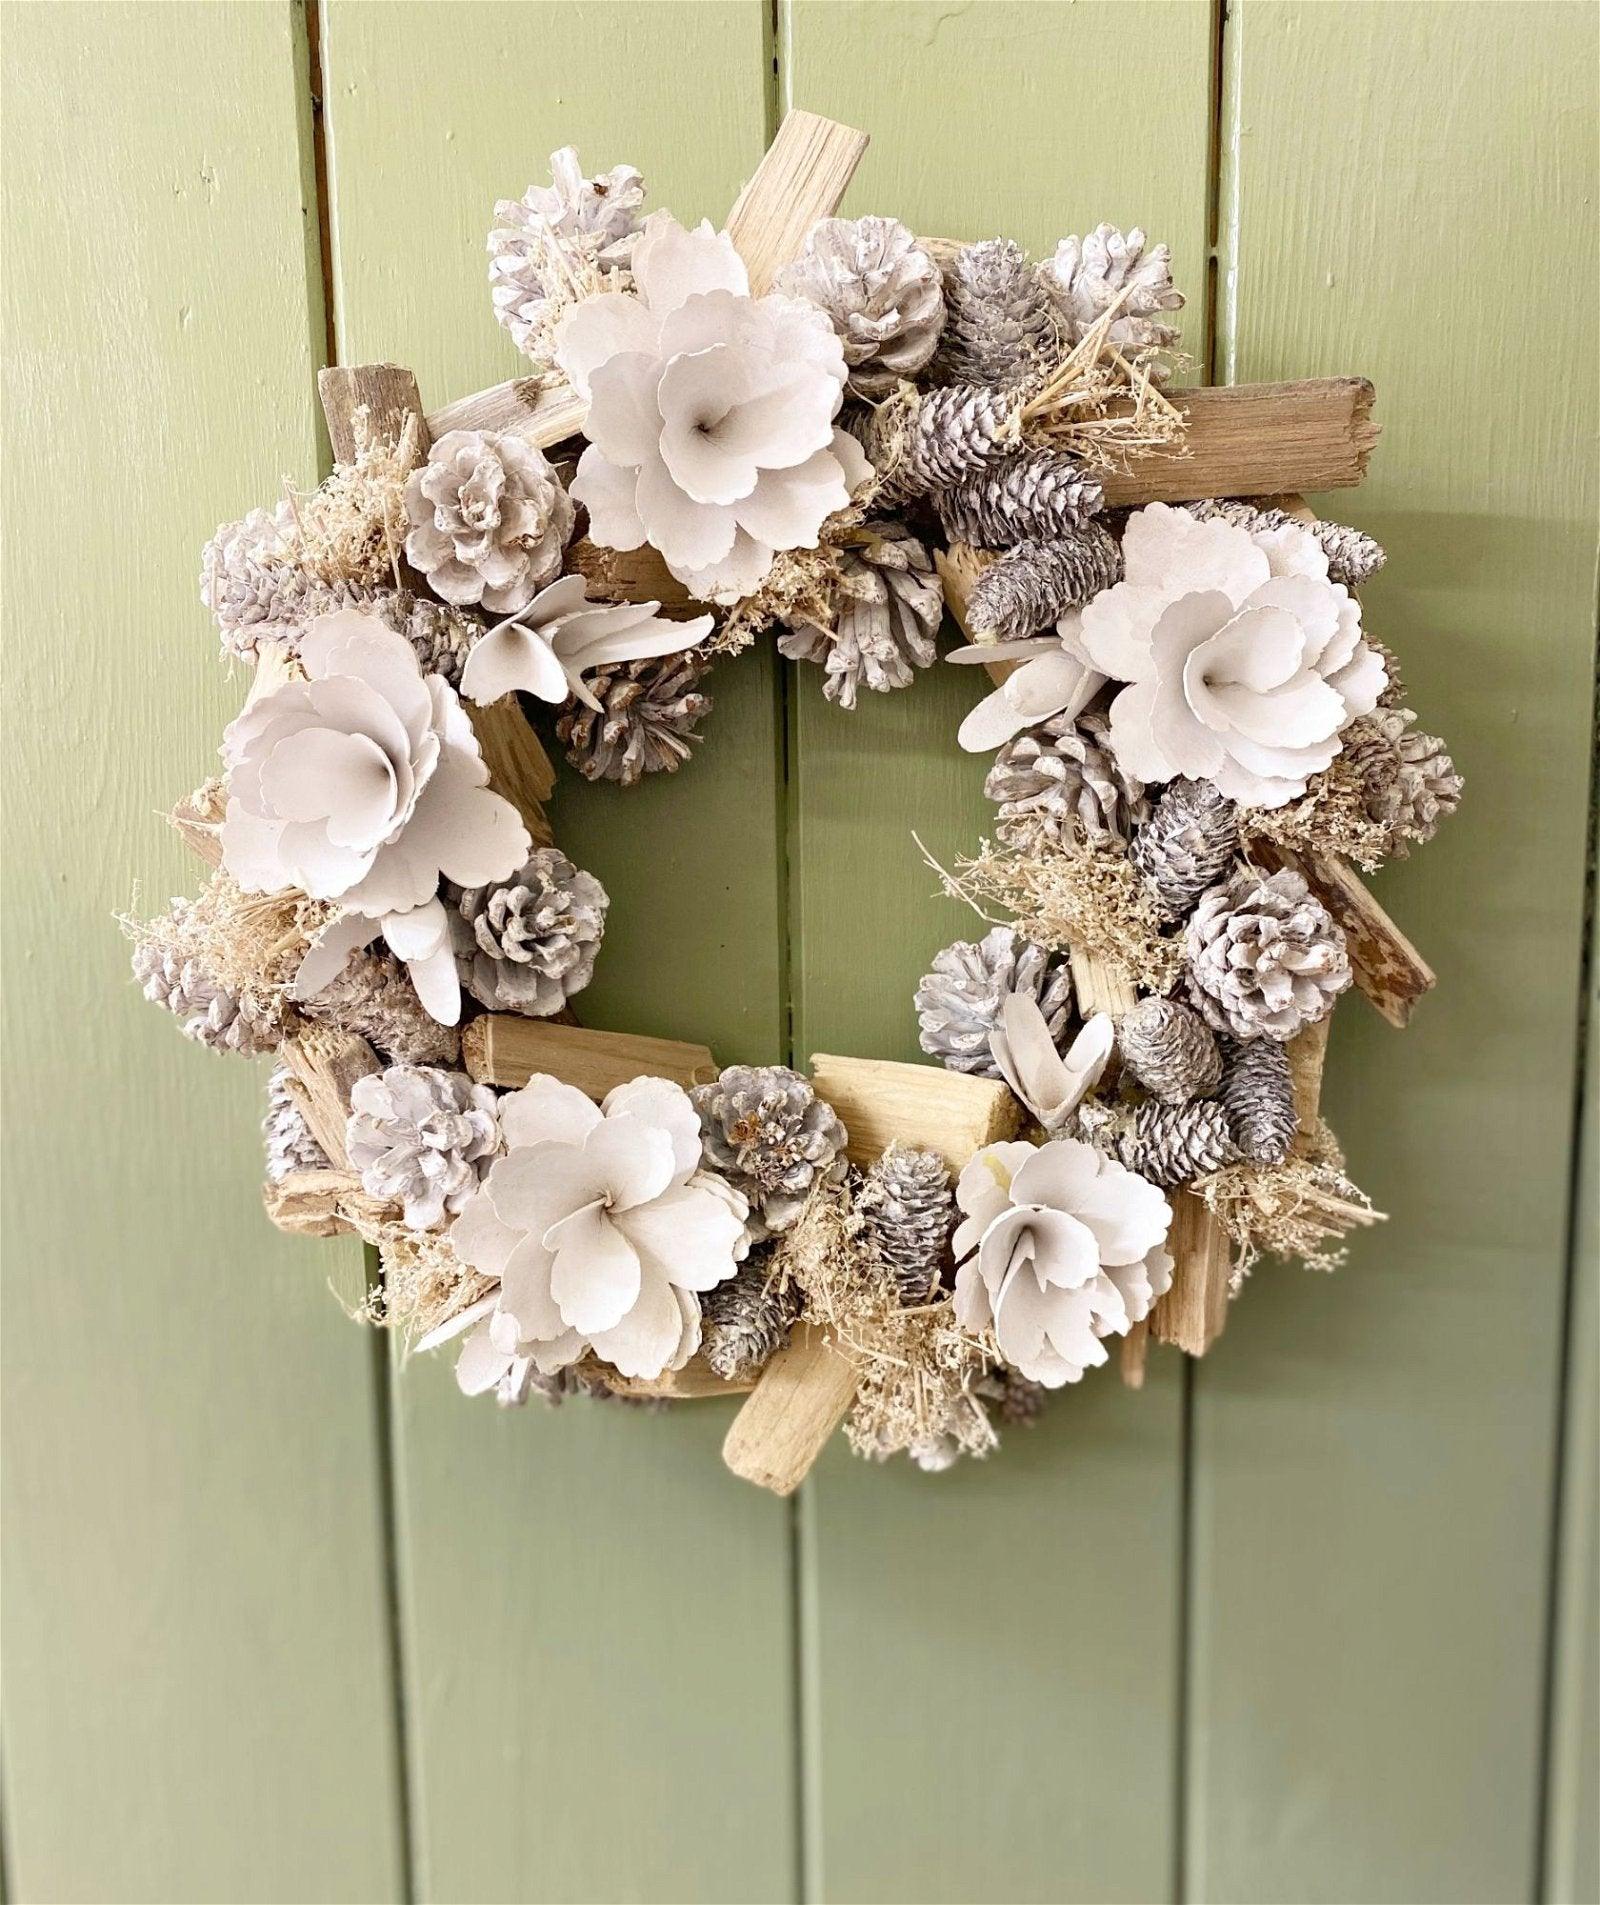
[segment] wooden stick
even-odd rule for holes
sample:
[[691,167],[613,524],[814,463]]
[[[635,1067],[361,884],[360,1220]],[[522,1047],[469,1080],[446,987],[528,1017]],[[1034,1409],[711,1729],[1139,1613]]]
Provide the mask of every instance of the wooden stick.
[[814,1088],[838,1113],[850,1135],[846,1153],[855,1163],[871,1163],[895,1140],[937,1151],[957,1174],[981,1146],[1014,1136],[1023,1124],[1024,1110],[1003,1083],[924,1065],[816,1054],[810,1059]]
[[519,378],[472,393],[426,414],[425,425],[434,441],[453,430],[515,432],[544,450],[581,434],[587,417],[587,403],[560,379]]
[[[398,440],[408,414],[415,414],[421,427],[424,423],[420,394],[412,371],[389,362],[356,366],[329,366],[318,372],[318,388],[336,461],[352,462],[358,452],[353,422],[355,411],[365,404],[374,437]],[[425,427],[420,448],[425,455],[429,445]]]
[[1131,1010],[1137,1002],[1137,989],[1124,969],[1090,954],[1073,951],[1068,957],[1080,1011],[1085,1018],[1099,1011],[1118,1017]]
[[1180,1190],[1173,1195],[1174,1218],[1167,1245],[1174,1259],[1173,1284],[1151,1311],[1150,1332],[1157,1341],[1176,1346],[1192,1356],[1202,1356],[1221,1333],[1225,1324],[1232,1267],[1232,1243],[1213,1218],[1201,1197]]
[[364,1039],[319,1025],[309,1025],[280,1043],[277,1056],[290,1072],[288,1084],[312,1134],[337,1169],[347,1172],[350,1168],[345,1139],[352,1089],[358,1079],[381,1069],[376,1055]]
[[398,1207],[367,1196],[354,1173],[335,1169],[318,1168],[295,1171],[263,1185],[263,1201],[269,1220],[278,1228],[290,1234],[322,1237],[361,1232],[364,1224],[368,1229],[385,1217],[399,1217]]
[[1119,1374],[1124,1385],[1137,1391],[1144,1386],[1150,1331],[1150,1325],[1148,1317],[1132,1325],[1123,1340],[1119,1358]]
[[598,1361],[585,1361],[584,1372],[604,1382],[613,1393],[624,1396],[676,1400],[694,1400],[750,1394],[756,1386],[756,1378],[752,1376],[731,1381],[716,1374],[700,1355],[696,1355],[683,1369],[665,1372],[656,1378],[631,1378]]
[[680,619],[705,612],[705,605],[691,596],[681,581],[670,572],[659,552],[647,543],[633,551],[616,551],[603,548],[582,537],[569,547],[567,568],[586,577],[591,597],[624,602],[657,601],[665,614]]
[[522,713],[515,695],[508,695],[493,703],[482,706],[463,701],[489,773],[489,786],[516,807],[536,846],[552,844],[553,835],[545,807],[555,785],[555,771],[538,737]]
[[798,255],[813,223],[835,212],[870,141],[867,134],[804,110],[790,109],[766,153],[732,209],[725,226],[748,269],[751,293],[758,297],[768,289],[777,270]]
[[598,1031],[507,1014],[489,1014],[471,1021],[462,1032],[463,1066],[475,1081],[505,1088],[521,1087],[536,1073],[548,1073],[598,1099],[618,1085],[644,1074],[668,1078],[686,1087],[716,1076],[716,1063],[707,1047],[630,1034]]
[[858,1385],[858,1371],[813,1325],[801,1325],[764,1366],[754,1389],[731,1424],[723,1445],[724,1462],[734,1474],[785,1497],[795,1490],[849,1410]]
[[1325,1018],[1296,1035],[1286,1048],[1295,1108],[1300,1131],[1306,1133],[1313,1131],[1318,1119],[1324,1069],[1333,1016],[1331,1011]]

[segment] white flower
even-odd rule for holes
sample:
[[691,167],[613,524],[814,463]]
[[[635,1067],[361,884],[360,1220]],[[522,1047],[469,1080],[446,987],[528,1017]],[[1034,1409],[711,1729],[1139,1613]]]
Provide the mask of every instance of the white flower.
[[1171,1285],[1172,1260],[1163,1247],[1171,1219],[1170,1205],[1157,1187],[1078,1140],[1057,1139],[1038,1147],[1023,1141],[993,1144],[979,1151],[963,1170],[955,1196],[964,1216],[952,1240],[960,1264],[955,1285],[955,1313],[962,1326],[977,1333],[992,1329],[1003,1360],[1029,1379],[1053,1388],[1079,1379],[1085,1369],[1108,1360],[1101,1338],[1125,1333]]
[[1328,558],[1312,534],[1296,525],[1255,533],[1220,520],[1203,522],[1181,509],[1154,503],[1129,517],[1122,543],[1125,579],[1093,599],[1083,610],[1079,638],[1091,662],[1109,676],[1128,683],[1111,704],[1109,742],[1125,772],[1152,784],[1182,776],[1211,782],[1226,796],[1244,804],[1274,808],[1303,795],[1310,776],[1327,768],[1340,749],[1344,726],[1375,708],[1387,677],[1382,658],[1362,640],[1360,607],[1343,586],[1328,581]]
[[1059,1052],[1036,997],[1013,991],[1003,1001],[1000,1020],[989,1032],[990,1051],[1005,1081],[1047,1132],[1059,1131],[1105,1072],[1115,1043],[1114,1023],[1109,1013],[1097,1012],[1088,1019],[1064,1056]]
[[561,578],[534,597],[521,612],[482,635],[471,649],[461,675],[462,692],[475,703],[489,703],[514,690],[560,705],[572,695],[596,710],[601,704],[582,679],[584,673],[610,664],[676,653],[697,645],[712,629],[711,615],[676,622],[660,615],[658,602],[601,604],[588,601],[584,577],[575,575]]
[[958,742],[966,751],[992,752],[1031,727],[1060,714],[1075,720],[1104,684],[1105,676],[1095,671],[1080,637],[1081,611],[1070,608],[1056,624],[1056,634],[962,647],[951,652],[946,659],[959,664],[984,664],[1013,658],[1022,662],[1003,683],[970,710],[958,730]]
[[687,1362],[701,1340],[698,1293],[733,1276],[744,1253],[747,1203],[727,1182],[701,1168],[700,1121],[685,1091],[665,1079],[641,1077],[610,1092],[598,1108],[586,1095],[550,1076],[536,1075],[527,1086],[500,1099],[499,1116],[506,1155],[496,1161],[448,1233],[456,1254],[501,1285],[463,1347],[457,1378],[470,1394],[489,1388],[527,1361],[546,1373],[575,1361],[590,1349],[627,1376],[653,1377]]
[[593,541],[620,550],[651,543],[690,590],[701,599],[731,602],[757,588],[779,550],[816,546],[824,518],[842,507],[869,469],[855,440],[833,427],[847,376],[843,349],[823,312],[777,293],[752,299],[746,269],[726,232],[686,231],[667,213],[648,218],[631,261],[638,294],[609,293],[587,298],[560,324],[556,352],[562,371],[590,405],[585,449],[571,493],[588,508]]

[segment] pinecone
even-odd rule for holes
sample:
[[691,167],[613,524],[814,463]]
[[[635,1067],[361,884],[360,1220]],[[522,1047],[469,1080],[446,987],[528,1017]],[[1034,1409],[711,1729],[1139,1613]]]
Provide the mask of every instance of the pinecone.
[[[273,1050],[286,1030],[282,1014],[264,1012],[225,988],[195,960],[173,947],[150,942],[136,943],[130,964],[146,999],[172,1013],[179,1021],[184,1036],[212,1050],[254,1056]],[[174,898],[169,909],[180,926],[189,909],[190,902]]]
[[642,175],[630,166],[619,166],[593,179],[584,177],[574,148],[566,147],[551,155],[551,186],[531,186],[521,200],[499,200],[494,207],[498,225],[488,234],[490,293],[497,319],[507,329],[518,348],[539,362],[549,349],[551,316],[568,308],[559,293],[563,263],[568,284],[577,267],[592,275],[627,267],[638,231],[645,189]]
[[1129,858],[1166,920],[1177,921],[1187,914],[1203,892],[1226,876],[1238,853],[1239,839],[1235,806],[1209,782],[1178,779],[1171,782],[1134,838]]
[[1067,454],[1049,449],[1027,449],[1016,452],[955,487],[939,491],[933,500],[948,539],[987,549],[1007,549],[1028,538],[1043,541],[1068,536],[1104,507],[1101,481],[1086,474]]
[[452,429],[432,445],[426,462],[407,476],[404,497],[409,526],[405,541],[405,555],[440,600],[453,605],[481,605],[486,615],[514,615],[559,574],[575,520],[575,508],[559,476],[540,450],[518,434]]
[[393,955],[368,950],[355,952],[332,982],[297,1008],[304,1017],[365,1039],[386,1062],[452,1066],[458,1060],[460,1047],[459,1029],[441,1024],[423,1007],[405,967]]
[[346,1129],[346,1144],[351,1164],[370,1196],[402,1204],[405,1226],[415,1230],[435,1229],[448,1213],[458,1213],[477,1186],[482,1169],[497,1149],[499,1138],[494,1092],[461,1073],[422,1066],[398,1065],[358,1079],[351,1090],[351,1112]]
[[1284,1045],[1268,1037],[1242,1041],[1224,1039],[1221,1043],[1226,1068],[1218,1098],[1227,1114],[1231,1134],[1243,1157],[1253,1162],[1267,1164],[1282,1162],[1290,1154],[1298,1128],[1289,1060]]
[[1180,1186],[1238,1159],[1239,1153],[1229,1131],[1227,1115],[1222,1105],[1212,1100],[1201,1100],[1172,1106],[1152,1101],[1138,1106],[1130,1129],[1121,1136],[1117,1149],[1121,1164],[1163,1188]]
[[969,479],[1009,452],[1014,438],[1017,404],[1012,398],[979,385],[954,385],[925,393],[919,399],[894,470],[894,489],[904,497],[938,491]]
[[998,1364],[978,1385],[980,1395],[994,1403],[996,1415],[1009,1426],[1034,1424],[1042,1412],[1050,1392],[1041,1384],[1021,1375],[1020,1371]]
[[1075,720],[1058,714],[1002,746],[984,783],[985,796],[1000,804],[995,829],[1002,839],[1015,846],[1126,843],[1151,812],[1143,783],[1125,774],[1107,747],[1108,722],[1102,714],[1086,714]]
[[1265,507],[1230,499],[1209,499],[1187,503],[1182,506],[1201,520],[1220,519],[1250,530],[1270,530],[1290,526],[1306,528],[1320,544],[1328,558],[1330,579],[1353,588],[1362,585],[1385,564],[1385,553],[1373,538],[1350,526],[1320,519],[1307,523],[1277,507]]
[[785,1066],[724,1068],[715,1082],[697,1087],[690,1093],[701,1120],[705,1156],[750,1202],[752,1214],[768,1232],[780,1232],[793,1226],[815,1181],[833,1170],[847,1140],[845,1129],[830,1105],[819,1099],[809,1081]]
[[458,890],[454,931],[457,963],[462,981],[483,1006],[533,1016],[550,1016],[589,983],[604,930],[608,897],[600,882],[553,847],[538,847],[517,874],[501,885]]
[[1002,1076],[990,1052],[989,1035],[998,1023],[1006,996],[1015,991],[1036,998],[1054,1040],[1061,1045],[1071,1016],[1071,978],[1067,964],[1003,926],[995,928],[979,942],[956,942],[937,954],[913,997],[919,1017],[921,1048],[952,1070],[993,1078]]
[[1286,870],[1265,876],[1244,865],[1226,882],[1209,889],[1201,898],[1185,930],[1189,998],[1214,1029],[1244,1040],[1266,1037],[1284,1041],[1327,1015],[1352,976],[1344,935],[1299,874]]
[[716,1374],[732,1382],[758,1371],[786,1341],[802,1310],[799,1286],[788,1276],[774,1273],[772,1249],[757,1246],[740,1266],[735,1276],[700,1294],[702,1318],[702,1355]]
[[295,1171],[331,1168],[331,1161],[311,1134],[298,1104],[289,1087],[287,1067],[276,1065],[269,1076],[267,1091],[267,1110],[262,1127],[264,1141],[266,1178],[275,1184]]
[[870,216],[857,219],[825,218],[812,227],[800,257],[777,274],[771,289],[814,305],[827,315],[843,345],[850,390],[867,400],[886,396],[900,379],[914,376],[934,355],[945,321],[945,301],[939,267],[906,227],[896,219]]
[[571,762],[588,781],[609,780],[630,787],[646,773],[676,771],[701,737],[697,725],[712,711],[712,698],[698,689],[709,665],[692,650],[664,657],[622,662],[598,669],[585,679],[602,708],[597,712],[574,699],[558,720],[555,728]]
[[435,673],[459,689],[461,671],[473,646],[485,631],[485,622],[469,611],[413,595],[408,591],[390,591],[377,596],[371,606],[394,631],[408,638],[425,673]]
[[1217,1039],[1199,1015],[1181,1003],[1154,996],[1143,999],[1117,1022],[1117,1042],[1126,1068],[1155,1098],[1173,1104],[1210,1096],[1222,1081],[1223,1065]]
[[1172,284],[1170,252],[1165,244],[1147,248],[1144,231],[1134,227],[1125,234],[1104,222],[1084,239],[1073,236],[1061,240],[1053,257],[1041,267],[1041,276],[1065,323],[1069,346],[1078,343],[1127,286],[1132,288],[1109,325],[1108,341],[1125,355],[1170,347],[1178,341],[1178,329],[1162,320],[1159,314],[1181,308],[1185,300]]
[[200,597],[216,618],[224,651],[252,664],[259,660],[260,641],[278,641],[293,646],[303,625],[315,615],[366,603],[367,593],[355,585],[323,583],[301,567],[298,529],[288,502],[281,502],[271,513],[257,508],[239,522],[222,525],[202,550]]
[[950,267],[946,284],[948,314],[937,372],[940,382],[1004,388],[1023,384],[1049,369],[1063,354],[1061,328],[1035,266],[1017,243],[1000,237],[964,246]]
[[928,1301],[939,1282],[955,1210],[949,1169],[938,1152],[909,1146],[893,1141],[867,1171],[856,1207],[865,1220],[868,1239],[880,1260],[892,1273],[903,1304],[911,1307]]
[[1021,541],[983,570],[970,593],[967,610],[968,631],[976,642],[998,642],[1028,637],[1055,624],[1063,613],[1115,584],[1123,573],[1120,546],[1099,523],[1091,521],[1052,541]]
[[1351,751],[1363,774],[1366,788],[1366,807],[1373,820],[1388,828],[1402,858],[1408,843],[1424,844],[1433,837],[1441,820],[1456,811],[1464,784],[1440,738],[1414,730],[1415,712],[1405,708],[1380,708],[1363,723],[1364,735]]
[[811,622],[794,623],[778,639],[779,650],[787,659],[820,663],[825,667],[824,696],[853,710],[861,684],[878,693],[909,686],[916,669],[929,666],[936,658],[936,638],[943,614],[943,590],[927,550],[900,522],[886,521],[869,525],[870,541],[844,549],[839,556],[840,580],[832,631]]

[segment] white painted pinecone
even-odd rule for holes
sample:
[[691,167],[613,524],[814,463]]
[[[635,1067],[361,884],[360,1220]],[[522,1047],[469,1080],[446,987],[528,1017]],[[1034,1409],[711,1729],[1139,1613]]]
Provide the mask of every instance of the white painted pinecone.
[[1086,714],[1075,720],[1058,714],[1002,746],[985,781],[985,795],[1000,805],[995,828],[1002,839],[1015,846],[1126,843],[1151,812],[1143,783],[1125,774],[1106,744],[1106,719],[1100,714]]
[[1122,1165],[1163,1188],[1174,1188],[1238,1160],[1239,1153],[1230,1133],[1225,1109],[1213,1100],[1201,1100],[1173,1105],[1150,1101],[1138,1106],[1130,1128],[1119,1138],[1118,1156]]
[[905,440],[902,459],[893,470],[894,489],[907,498],[932,492],[971,478],[1007,454],[1013,446],[1018,405],[1015,399],[981,385],[961,384],[925,392],[920,397]]
[[345,1141],[351,1164],[370,1196],[402,1205],[404,1224],[414,1230],[432,1230],[461,1209],[476,1187],[482,1170],[497,1149],[499,1138],[494,1092],[461,1073],[422,1066],[400,1065],[360,1078],[353,1087]]
[[334,980],[297,1008],[303,1017],[365,1039],[386,1062],[452,1066],[460,1056],[459,1028],[441,1024],[423,1005],[404,965],[390,953],[367,950],[354,952]]
[[1230,1131],[1243,1157],[1253,1162],[1267,1164],[1282,1162],[1290,1153],[1299,1127],[1287,1049],[1276,1040],[1262,1038],[1241,1042],[1230,1039],[1220,1041],[1226,1067],[1218,1098],[1227,1113]]
[[457,964],[462,982],[478,1001],[489,1008],[543,1018],[559,1011],[568,998],[589,984],[604,931],[608,896],[597,878],[575,867],[557,848],[540,846],[512,879],[497,886],[459,890],[453,927]]
[[1058,1047],[1062,1044],[1072,1013],[1071,973],[1066,963],[1002,926],[994,929],[979,942],[956,942],[938,953],[917,988],[914,1001],[919,1017],[921,1047],[950,1069],[995,1079],[1001,1075],[990,1050],[990,1033],[998,1023],[1006,997],[1014,992],[1035,998]]
[[1156,1098],[1171,1104],[1211,1096],[1223,1078],[1223,1060],[1215,1035],[1198,1013],[1179,1002],[1152,996],[1140,1001],[1117,1021],[1116,1037],[1126,1070]]
[[300,566],[298,530],[288,502],[281,502],[270,512],[256,508],[239,522],[221,525],[204,547],[201,560],[200,596],[216,619],[224,651],[252,664],[259,659],[261,641],[281,642],[292,648],[304,624],[316,615],[364,605],[368,593],[358,585],[323,583]]
[[891,1272],[903,1304],[910,1306],[927,1302],[938,1284],[955,1215],[954,1196],[948,1167],[939,1152],[893,1142],[867,1170],[856,1207],[866,1221],[867,1235],[882,1264]]
[[1136,227],[1125,233],[1104,222],[1085,237],[1070,236],[1060,241],[1052,258],[1041,266],[1041,277],[1066,326],[1069,344],[1076,345],[1126,287],[1132,288],[1109,325],[1108,341],[1125,355],[1144,350],[1169,348],[1177,342],[1180,331],[1162,315],[1180,309],[1185,299],[1172,283],[1170,249],[1163,244],[1148,247],[1144,231]]
[[692,652],[614,664],[586,676],[586,684],[602,707],[597,711],[573,698],[556,722],[557,735],[566,746],[567,758],[586,779],[615,781],[624,786],[634,785],[645,773],[676,771],[700,739],[699,724],[712,710],[712,699],[699,688],[709,666]]
[[1378,708],[1364,725],[1369,732],[1363,747],[1368,809],[1372,818],[1389,829],[1402,855],[1407,843],[1424,844],[1435,835],[1439,823],[1457,809],[1464,785],[1441,739],[1415,730],[1415,713],[1408,708]]
[[500,200],[494,207],[498,223],[488,236],[490,294],[497,319],[507,329],[518,349],[542,362],[548,351],[552,280],[559,272],[558,255],[579,268],[604,273],[627,268],[640,226],[645,189],[642,175],[630,166],[619,166],[593,178],[584,177],[574,148],[566,147],[551,155],[552,185],[530,187],[521,200]]
[[870,524],[871,541],[841,551],[833,630],[808,622],[793,623],[778,638],[779,651],[788,659],[818,663],[825,669],[824,694],[850,711],[862,686],[879,693],[909,686],[918,668],[928,667],[937,657],[936,637],[943,616],[943,589],[926,547],[900,522],[887,521]]
[[1386,559],[1384,550],[1373,538],[1353,527],[1319,518],[1308,523],[1276,506],[1263,506],[1236,499],[1207,499],[1184,503],[1183,508],[1201,520],[1220,519],[1253,531],[1282,529],[1291,526],[1308,529],[1321,546],[1328,559],[1328,579],[1351,588],[1359,587],[1382,567]]
[[1100,523],[1091,520],[1048,540],[1021,540],[983,570],[969,593],[966,622],[974,641],[993,642],[1027,638],[1052,627],[1069,608],[1080,606],[1121,580],[1123,568],[1120,546]]
[[1266,1037],[1283,1042],[1328,1014],[1353,977],[1343,933],[1299,874],[1285,870],[1267,876],[1242,866],[1229,881],[1203,894],[1185,930],[1189,998],[1214,1029],[1244,1040]]
[[575,519],[574,506],[558,476],[541,451],[516,434],[459,430],[449,432],[432,446],[427,463],[409,475],[404,496],[410,527],[405,544],[406,556],[444,603],[481,606],[486,613],[505,616],[526,607],[536,593],[558,575]]
[[1239,840],[1235,805],[1208,782],[1180,778],[1170,782],[1134,838],[1129,858],[1166,920],[1183,919],[1204,891],[1226,878],[1238,854]]
[[1104,501],[1102,484],[1063,452],[1046,448],[1016,451],[954,487],[936,492],[933,500],[948,539],[991,550],[1006,550],[1025,540],[1048,540],[1066,535],[1100,512]]
[[781,1232],[793,1226],[817,1177],[833,1171],[846,1143],[846,1130],[831,1106],[817,1097],[811,1083],[786,1066],[724,1068],[716,1081],[694,1088],[691,1096],[700,1118],[706,1160],[748,1198],[753,1214],[769,1232]]
[[942,382],[1007,388],[1026,383],[1051,368],[1063,353],[1062,327],[1039,273],[1019,244],[999,237],[964,246],[950,267],[945,291],[949,312],[937,371]]
[[785,1342],[802,1308],[799,1288],[788,1275],[774,1274],[772,1247],[754,1247],[734,1276],[700,1294],[702,1329],[701,1352],[709,1366],[725,1380],[737,1380],[757,1372]]
[[311,1134],[298,1103],[289,1089],[287,1067],[277,1064],[269,1076],[267,1091],[267,1109],[262,1126],[267,1181],[276,1183],[295,1171],[331,1168],[331,1161]]
[[934,355],[946,318],[940,269],[903,223],[891,218],[870,216],[857,219],[827,218],[813,226],[800,257],[777,274],[772,289],[814,305],[827,315],[843,346],[850,390],[867,400],[886,396],[900,379],[913,377]]
[[437,674],[459,690],[461,672],[470,651],[487,629],[483,619],[469,610],[461,609],[404,591],[387,591],[373,599],[372,606],[392,630],[404,636],[411,644],[425,673]]
[[[135,947],[130,964],[146,999],[172,1013],[185,1037],[214,1051],[254,1056],[274,1049],[286,1030],[281,1014],[259,1012],[217,981],[197,961],[169,948],[141,943]],[[188,908],[188,901],[174,900],[171,909],[179,919]]]

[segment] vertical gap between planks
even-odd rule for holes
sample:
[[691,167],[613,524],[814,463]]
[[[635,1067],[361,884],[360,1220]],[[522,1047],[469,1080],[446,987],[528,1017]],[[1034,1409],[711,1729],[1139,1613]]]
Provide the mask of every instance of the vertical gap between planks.
[[[413,1803],[402,1615],[398,1536],[398,1499],[395,1468],[395,1399],[389,1337],[374,1329],[370,1337],[369,1356],[374,1432],[374,1462],[382,1574],[381,1589],[386,1658],[390,1685],[391,1775],[397,1822],[396,1860],[402,1905],[411,1905],[418,1893],[415,1830],[419,1818]],[[321,309],[307,314],[322,361],[331,366],[341,361],[325,111],[326,68],[323,56],[325,0],[296,0],[296,13],[302,24],[299,113],[304,187],[307,198],[308,281],[318,288]],[[381,1276],[376,1251],[362,1246],[368,1286]],[[326,445],[325,423],[319,403],[315,406],[319,443]]]

